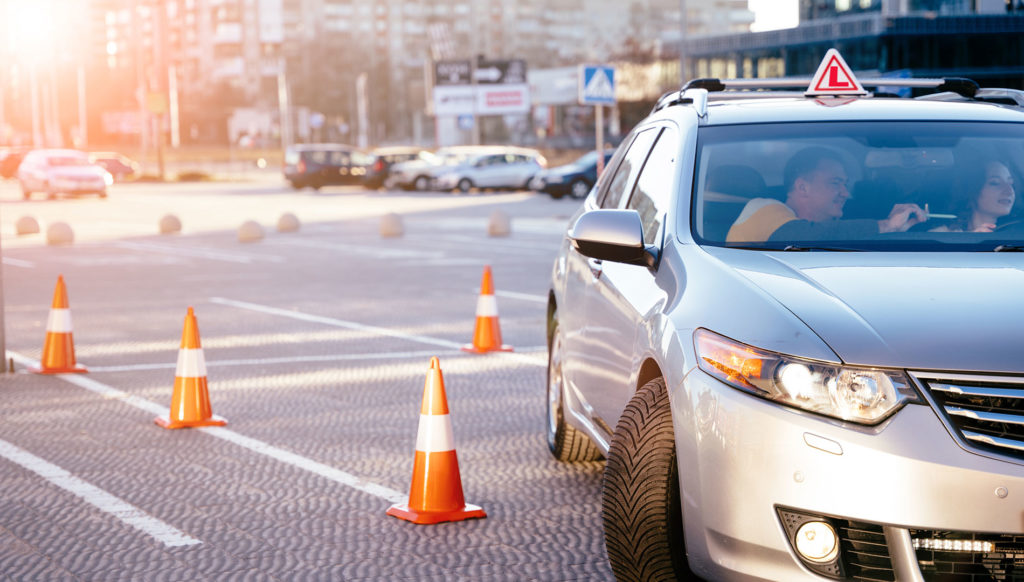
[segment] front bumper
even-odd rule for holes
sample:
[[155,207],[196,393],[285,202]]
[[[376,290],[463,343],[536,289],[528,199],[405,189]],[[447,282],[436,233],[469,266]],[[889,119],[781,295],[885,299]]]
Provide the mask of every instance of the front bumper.
[[727,386],[696,369],[671,391],[683,499],[687,547],[693,569],[700,575],[712,580],[823,580],[800,563],[778,514],[780,506],[802,512],[879,526],[894,580],[927,580],[929,553],[913,550],[911,532],[976,532],[1024,535],[1024,465],[995,459],[961,449],[930,406],[909,404],[880,426],[863,428],[776,405]]

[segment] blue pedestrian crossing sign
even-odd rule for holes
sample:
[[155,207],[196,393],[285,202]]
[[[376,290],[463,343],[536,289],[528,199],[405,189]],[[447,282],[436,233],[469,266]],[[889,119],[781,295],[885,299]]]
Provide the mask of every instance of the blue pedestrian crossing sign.
[[581,65],[579,77],[579,103],[583,105],[612,105],[616,104],[615,91],[615,68],[610,66],[599,66]]

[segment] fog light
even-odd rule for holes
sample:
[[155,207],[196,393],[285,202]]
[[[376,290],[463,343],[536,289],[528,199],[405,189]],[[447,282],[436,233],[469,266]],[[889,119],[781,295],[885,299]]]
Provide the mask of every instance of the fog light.
[[837,557],[839,548],[837,535],[831,525],[822,521],[810,521],[801,525],[798,529],[795,536],[795,543],[796,549],[803,559],[816,563],[823,563],[831,561]]

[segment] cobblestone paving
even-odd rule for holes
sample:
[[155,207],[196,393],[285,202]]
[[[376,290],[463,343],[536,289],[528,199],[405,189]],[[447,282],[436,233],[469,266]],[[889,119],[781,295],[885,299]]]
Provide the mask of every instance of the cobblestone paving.
[[[0,456],[0,580],[164,581],[205,580],[332,580],[517,581],[610,580],[601,534],[599,492],[603,463],[560,464],[548,454],[544,437],[544,301],[553,255],[574,203],[518,195],[486,194],[464,207],[405,215],[406,236],[381,240],[375,218],[317,220],[316,207],[347,204],[342,191],[333,196],[303,195],[303,229],[290,235],[269,230],[263,242],[239,244],[233,230],[246,216],[225,217],[226,228],[168,237],[150,236],[90,241],[67,247],[4,241],[3,281],[7,349],[26,359],[39,359],[56,276],[62,274],[67,282],[78,361],[90,367],[89,381],[165,408],[169,405],[183,317],[188,306],[196,308],[214,412],[230,420],[226,430],[403,494],[408,493],[423,384],[431,354],[442,364],[466,500],[487,510],[487,519],[420,527],[385,515],[389,501],[198,429],[167,431],[153,424],[154,414],[122,398],[106,397],[57,377],[28,374],[23,365],[0,379],[0,440],[58,467],[199,543],[172,547],[126,522],[124,513],[106,511],[32,470]],[[516,347],[514,354],[470,355],[454,347],[471,339],[482,265],[493,265],[504,341]],[[512,216],[513,234],[506,238],[487,237],[487,218],[497,208]],[[221,206],[267,210],[259,196],[233,192]],[[198,193],[183,193],[182,221],[203,209]],[[71,217],[76,208],[100,202],[62,201]],[[4,227],[21,215],[5,206]],[[132,203],[145,209],[145,190]]]

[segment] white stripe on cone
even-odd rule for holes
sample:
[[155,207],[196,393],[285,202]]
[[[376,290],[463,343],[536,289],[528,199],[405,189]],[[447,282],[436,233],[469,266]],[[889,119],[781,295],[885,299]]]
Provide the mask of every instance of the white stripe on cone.
[[453,433],[449,415],[425,415],[421,414],[418,428],[416,450],[425,453],[446,452],[455,450]]
[[498,317],[498,312],[497,301],[495,295],[480,295],[478,298],[476,316],[481,317]]
[[202,349],[180,348],[178,356],[176,376],[184,378],[198,378],[208,376]]
[[72,322],[70,309],[62,308],[51,308],[48,319],[47,326],[47,331],[57,333],[72,333]]

